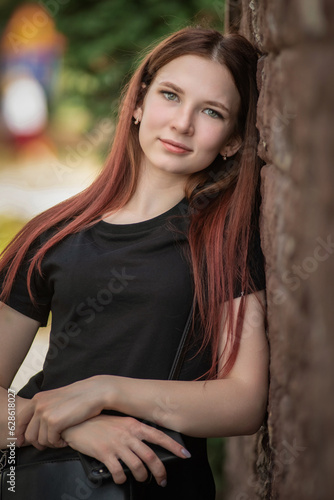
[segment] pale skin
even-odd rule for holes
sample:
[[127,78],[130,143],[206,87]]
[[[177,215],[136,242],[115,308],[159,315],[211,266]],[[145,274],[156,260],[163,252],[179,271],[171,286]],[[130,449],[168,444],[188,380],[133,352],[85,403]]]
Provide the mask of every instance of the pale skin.
[[[166,427],[194,437],[226,436],[255,433],[261,425],[266,408],[268,385],[268,345],[265,333],[263,308],[265,297],[263,291],[247,296],[244,324],[237,359],[228,376],[217,380],[188,382],[133,379],[106,375],[92,377],[61,388],[36,394],[32,400],[16,397],[17,412],[16,429],[19,445],[33,444],[36,448],[69,446],[105,462],[117,484],[127,480],[118,459],[122,459],[130,468],[137,480],[144,481],[147,477],[146,464],[159,484],[165,485],[167,477],[164,466],[143,440],[161,445],[185,460],[188,454],[180,445],[159,431],[138,421],[135,417],[159,423]],[[163,67],[156,75],[141,106],[134,111],[134,117],[140,120],[140,140],[143,151],[140,177],[136,192],[127,205],[117,212],[105,215],[105,221],[122,224],[146,220],[166,211],[183,198],[185,184],[189,174],[209,165],[218,153],[233,155],[240,146],[240,140],[231,137],[239,104],[239,96],[228,70],[215,62],[196,56],[182,56]],[[4,304],[0,309],[0,325],[2,348],[0,355],[0,447],[7,445],[7,391],[31,344],[40,324]],[[115,409],[132,417],[117,417],[100,414],[103,409]],[[220,354],[225,344],[227,332],[222,317]],[[234,319],[241,298],[235,298]],[[173,143],[181,144],[189,148],[185,151]],[[217,111],[225,118],[216,118]],[[229,109],[227,114],[220,104]],[[224,359],[218,361],[221,368]],[[216,104],[207,103],[208,98]]]

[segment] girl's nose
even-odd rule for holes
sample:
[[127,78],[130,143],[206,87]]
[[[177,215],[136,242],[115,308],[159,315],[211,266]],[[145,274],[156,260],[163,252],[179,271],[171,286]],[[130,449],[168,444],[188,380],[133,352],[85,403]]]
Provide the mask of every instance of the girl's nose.
[[176,109],[171,122],[171,127],[181,134],[192,135],[194,132],[194,119],[192,111],[188,109],[180,107]]

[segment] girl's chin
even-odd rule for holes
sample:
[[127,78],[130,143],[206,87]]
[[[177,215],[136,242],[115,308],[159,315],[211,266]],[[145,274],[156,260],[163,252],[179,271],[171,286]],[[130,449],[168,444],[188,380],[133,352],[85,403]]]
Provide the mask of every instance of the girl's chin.
[[174,161],[172,165],[172,162],[162,162],[164,161],[159,162],[151,163],[153,162],[147,162],[144,168],[148,171],[152,170],[152,171],[164,173],[168,174],[183,175],[181,176],[188,175],[189,175],[194,172],[190,172],[184,168],[184,165],[176,165]]
[[178,168],[166,166],[160,166],[162,167],[157,167],[158,170],[168,175],[178,175],[183,177],[186,176],[190,176],[192,172],[190,172],[181,168]]

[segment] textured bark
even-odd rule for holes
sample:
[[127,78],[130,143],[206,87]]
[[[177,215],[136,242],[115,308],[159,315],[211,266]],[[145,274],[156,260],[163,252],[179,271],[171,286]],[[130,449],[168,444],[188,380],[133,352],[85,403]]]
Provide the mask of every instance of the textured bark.
[[333,129],[334,107],[334,3],[328,0],[229,0],[235,11],[237,3],[241,12],[239,31],[257,45],[263,54],[258,66],[258,82],[260,93],[258,108],[258,126],[260,134],[259,154],[265,162],[261,175],[262,182],[261,237],[266,263],[268,313],[268,336],[270,347],[270,386],[267,422],[255,436],[230,438],[228,442],[226,473],[229,485],[225,500],[277,499],[284,500],[329,500],[333,498],[334,484],[334,337],[334,295],[333,291],[334,267],[334,144]]

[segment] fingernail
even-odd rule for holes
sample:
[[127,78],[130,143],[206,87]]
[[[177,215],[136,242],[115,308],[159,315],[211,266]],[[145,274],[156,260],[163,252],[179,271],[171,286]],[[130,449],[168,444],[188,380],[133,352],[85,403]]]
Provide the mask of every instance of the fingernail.
[[167,485],[167,480],[165,479],[161,481],[160,486],[162,487],[166,487]]
[[186,458],[190,458],[191,457],[191,453],[186,449],[184,448],[183,447],[181,451],[182,453]]

